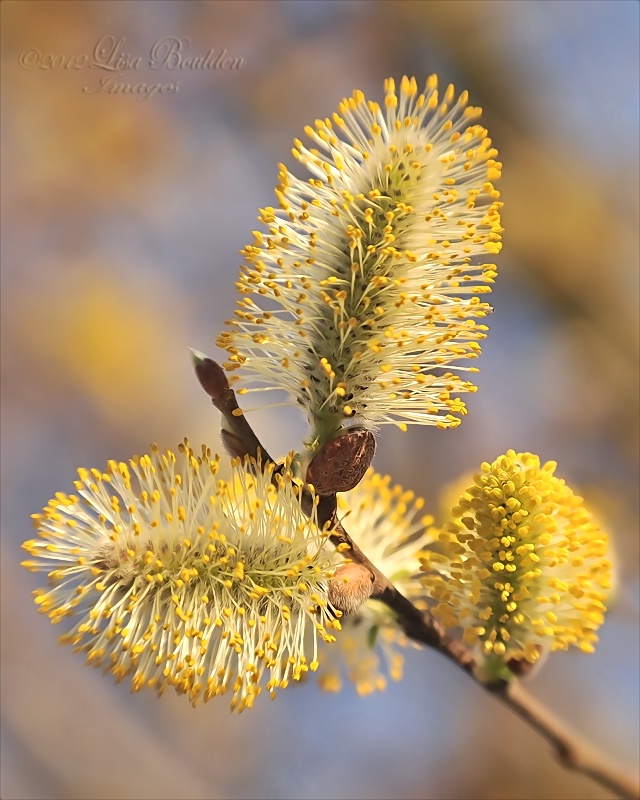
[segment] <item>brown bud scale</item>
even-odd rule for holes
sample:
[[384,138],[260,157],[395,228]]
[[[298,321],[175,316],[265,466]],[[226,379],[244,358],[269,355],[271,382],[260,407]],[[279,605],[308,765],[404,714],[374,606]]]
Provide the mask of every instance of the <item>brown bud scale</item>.
[[223,369],[213,360],[206,357],[198,360],[195,364],[195,371],[201,385],[207,394],[215,401],[219,401],[229,389],[228,381]]
[[374,576],[366,567],[355,563],[348,563],[339,567],[329,584],[328,598],[333,607],[346,614],[355,613],[360,607],[372,594]]
[[326,443],[317,453],[307,468],[306,481],[313,485],[318,495],[323,496],[352,490],[361,481],[370,465],[375,452],[376,445],[374,436],[370,431],[359,429],[345,432]]

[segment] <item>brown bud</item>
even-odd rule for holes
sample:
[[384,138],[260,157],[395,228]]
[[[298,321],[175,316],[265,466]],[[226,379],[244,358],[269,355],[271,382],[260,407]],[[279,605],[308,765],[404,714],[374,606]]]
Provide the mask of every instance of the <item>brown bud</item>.
[[209,396],[216,402],[220,401],[224,393],[229,390],[229,384],[225,373],[221,366],[214,361],[203,354],[192,349],[192,356],[196,374],[202,387]]
[[330,582],[328,596],[329,602],[338,610],[346,614],[355,613],[364,602],[370,597],[373,590],[374,575],[365,567],[355,563],[348,563],[339,567]]
[[313,485],[318,495],[323,496],[352,490],[361,481],[372,461],[376,445],[374,435],[369,430],[357,429],[342,433],[325,444],[317,453],[307,468],[306,481]]

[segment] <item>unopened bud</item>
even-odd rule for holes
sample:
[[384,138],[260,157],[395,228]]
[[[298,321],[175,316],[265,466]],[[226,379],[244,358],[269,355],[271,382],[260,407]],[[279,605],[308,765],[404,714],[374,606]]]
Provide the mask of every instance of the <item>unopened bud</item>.
[[374,456],[376,444],[373,434],[369,430],[358,429],[348,431],[339,435],[325,444],[317,453],[307,468],[306,481],[314,485],[317,495],[324,496],[339,492],[347,492],[355,488],[364,476]]
[[192,349],[192,358],[196,374],[201,385],[205,391],[216,403],[220,401],[224,393],[229,390],[229,384],[223,368],[214,361],[198,351]]
[[330,581],[328,595],[329,602],[338,610],[346,614],[354,614],[371,595],[373,588],[374,575],[365,567],[355,563],[349,563],[341,566],[337,569],[335,575]]

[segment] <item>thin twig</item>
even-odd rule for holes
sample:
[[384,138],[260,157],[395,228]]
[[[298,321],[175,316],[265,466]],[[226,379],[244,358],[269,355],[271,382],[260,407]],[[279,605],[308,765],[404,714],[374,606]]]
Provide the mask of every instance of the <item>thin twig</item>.
[[[438,621],[427,611],[420,610],[397,590],[385,575],[379,571],[351,538],[338,519],[336,496],[332,494],[319,498],[317,510],[319,526],[329,525],[331,543],[355,562],[364,566],[372,573],[373,591],[371,597],[385,603],[395,614],[400,626],[409,638],[436,650],[452,661],[484,689],[492,694],[551,745],[557,758],[565,767],[587,776],[625,800],[638,800],[640,793],[638,782],[621,767],[602,756],[526,692],[518,679],[496,682],[488,685],[479,679],[471,651],[461,643],[449,637]],[[194,362],[199,381],[225,419],[223,442],[232,455],[241,456],[249,455],[265,463],[273,461],[259,441],[239,407],[234,393],[229,385],[224,372],[218,364],[205,356],[194,352]]]
[[492,692],[499,700],[545,739],[552,747],[558,760],[567,768],[587,776],[620,797],[630,800],[637,800],[640,795],[639,781],[622,766],[603,756],[529,694],[518,680],[514,680]]

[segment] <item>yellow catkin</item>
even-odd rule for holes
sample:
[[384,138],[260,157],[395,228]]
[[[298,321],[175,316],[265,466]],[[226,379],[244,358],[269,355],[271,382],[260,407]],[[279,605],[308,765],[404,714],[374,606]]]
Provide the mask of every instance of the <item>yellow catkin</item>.
[[274,466],[235,461],[230,482],[218,479],[219,460],[204,445],[197,455],[185,439],[176,452],[153,449],[150,455],[132,458],[127,465],[110,462],[107,472],[78,470],[77,497],[58,494],[34,520],[38,535],[23,545],[32,558],[22,563],[28,570],[48,572],[49,588],[38,590],[35,604],[55,623],[70,618],[69,626],[61,640],[86,653],[89,664],[103,664],[120,680],[130,675],[133,691],[152,686],[161,694],[169,685],[195,703],[229,692],[233,710],[249,708],[267,683],[270,693],[300,679],[317,648],[317,639],[331,642],[335,637],[326,631],[334,618],[327,601],[327,586],[338,557],[326,544],[327,533],[319,530],[314,512],[307,518],[301,507],[301,491],[287,460],[277,475]]
[[383,424],[430,424],[445,428],[457,426],[466,410],[463,402],[452,395],[473,391],[476,387],[454,370],[459,363],[469,372],[469,360],[477,358],[487,329],[480,321],[492,310],[480,295],[489,291],[497,273],[492,258],[501,249],[500,196],[494,185],[503,167],[485,129],[477,121],[480,109],[469,109],[466,91],[457,96],[450,85],[439,103],[436,76],[430,78],[421,94],[415,77],[385,81],[385,105],[369,101],[358,91],[340,103],[334,122],[320,120],[304,129],[310,144],[295,140],[295,158],[313,177],[301,180],[280,164],[275,206],[261,209],[259,218],[264,227],[243,251],[244,261],[238,284],[240,297],[235,315],[217,341],[228,353],[227,369],[251,388],[284,389],[304,409],[320,440],[329,438],[348,420],[370,428]]
[[430,559],[423,557],[424,583],[437,603],[434,612],[447,628],[462,627],[467,643],[477,643],[480,652],[504,659],[523,659],[534,662],[544,650],[566,649],[573,644],[585,652],[592,652],[606,610],[605,605],[611,583],[611,563],[607,556],[608,538],[582,503],[564,481],[555,476],[555,461],[542,464],[536,455],[511,450],[491,463],[485,463],[452,511],[453,520],[438,537],[444,549],[443,562],[434,565]]

